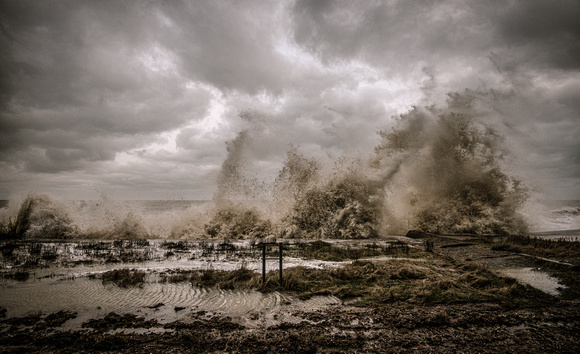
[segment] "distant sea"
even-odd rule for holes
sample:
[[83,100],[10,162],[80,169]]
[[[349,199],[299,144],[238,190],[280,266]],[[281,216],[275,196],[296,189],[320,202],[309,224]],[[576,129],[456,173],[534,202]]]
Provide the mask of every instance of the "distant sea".
[[[84,211],[85,213],[100,207],[113,210],[122,206],[122,210],[131,211],[145,221],[151,218],[158,222],[163,222],[166,216],[182,214],[191,208],[209,206],[212,202],[208,200],[130,200],[126,201],[106,200],[79,200],[64,202],[72,207],[67,209],[73,213],[75,209]],[[566,231],[572,235],[580,235],[580,200],[552,200],[539,202],[530,207],[525,208],[523,212],[530,224],[532,233],[540,235],[546,233],[557,231],[561,235],[567,235]],[[10,200],[0,200],[0,217],[7,216]]]

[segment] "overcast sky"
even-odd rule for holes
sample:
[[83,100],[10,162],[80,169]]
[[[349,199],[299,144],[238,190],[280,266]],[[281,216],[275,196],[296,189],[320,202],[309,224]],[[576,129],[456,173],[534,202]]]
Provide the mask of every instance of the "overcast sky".
[[[346,154],[371,153],[379,141],[378,130],[391,127],[394,115],[405,113],[414,105],[444,105],[447,92],[498,90],[512,95],[511,102],[502,102],[514,140],[515,170],[534,188],[542,189],[549,198],[580,199],[580,1],[559,1],[192,1],[100,1],[0,0],[0,200],[32,192],[49,193],[60,198],[97,198],[101,192],[127,199],[210,199],[213,193],[220,167],[226,156],[226,142],[253,123],[259,132],[254,149],[254,168],[274,175],[283,160],[289,144],[298,145],[305,153],[332,159]],[[245,114],[254,117],[251,124],[240,117]]]

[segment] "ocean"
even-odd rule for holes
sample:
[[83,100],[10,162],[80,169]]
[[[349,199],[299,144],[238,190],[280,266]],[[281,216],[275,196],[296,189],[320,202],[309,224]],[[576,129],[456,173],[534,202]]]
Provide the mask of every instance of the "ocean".
[[[232,228],[232,219],[240,216],[228,212],[235,208],[231,206],[218,208],[212,201],[204,200],[77,200],[72,201],[51,199],[46,196],[37,196],[35,200],[35,210],[29,217],[30,225],[26,236],[30,238],[61,238],[54,233],[64,232],[68,238],[115,239],[132,238],[167,239],[238,238],[248,238],[248,231],[240,229],[240,224],[253,222],[257,224],[263,223],[264,211],[255,206],[246,210],[242,221],[238,220],[236,225],[243,234],[238,236]],[[555,200],[529,203],[520,211],[528,226],[528,232],[534,236],[575,237],[580,236],[580,200]],[[22,207],[20,203],[0,199],[0,217],[5,224],[11,217],[14,221]],[[272,228],[268,230],[271,234],[262,235],[254,234],[254,236],[275,236],[279,229]],[[280,219],[273,219],[270,224],[281,223]],[[209,225],[216,231],[208,235]],[[256,225],[244,225],[249,230]],[[389,234],[378,234],[378,238]]]

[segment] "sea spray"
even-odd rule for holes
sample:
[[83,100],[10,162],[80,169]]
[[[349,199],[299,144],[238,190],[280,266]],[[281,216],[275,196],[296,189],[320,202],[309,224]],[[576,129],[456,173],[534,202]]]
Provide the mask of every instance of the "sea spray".
[[493,127],[484,121],[481,112],[476,109],[472,98],[457,94],[449,96],[448,106],[444,108],[415,108],[401,116],[394,128],[389,132],[381,131],[382,142],[375,149],[374,167],[384,173],[385,197],[383,205],[383,222],[386,230],[401,232],[412,228],[430,232],[443,233],[507,234],[525,232],[525,224],[518,210],[526,199],[526,190],[517,178],[508,175],[502,171],[501,162],[506,152],[503,148],[503,138]]
[[83,202],[66,208],[47,197],[32,196],[20,205],[20,216],[12,217],[13,237],[59,237],[98,238],[253,238],[278,237],[313,238],[370,238],[391,234],[404,234],[410,229],[439,233],[508,234],[525,232],[526,226],[519,211],[527,196],[526,189],[518,179],[506,172],[504,161],[509,152],[505,143],[501,114],[495,107],[497,92],[471,91],[449,95],[446,107],[415,107],[395,118],[391,129],[378,132],[380,140],[373,153],[366,156],[344,156],[332,162],[310,157],[297,146],[290,145],[280,169],[270,178],[260,178],[257,163],[264,135],[269,131],[263,116],[251,111],[241,113],[244,126],[236,137],[226,143],[227,154],[217,178],[217,189],[212,202],[156,216],[147,215],[138,205],[118,201],[103,194],[98,202]]
[[269,192],[271,191],[265,184],[263,180],[255,176],[251,172],[255,162],[252,157],[260,147],[259,141],[260,136],[264,134],[264,124],[261,117],[258,113],[250,111],[246,111],[239,114],[245,125],[243,129],[239,132],[234,139],[226,142],[227,155],[222,164],[217,180],[217,189],[213,197],[213,201],[219,208],[223,202],[229,203],[233,200],[242,200],[246,204],[256,200],[264,200],[270,198]]
[[57,239],[70,238],[74,237],[78,234],[78,230],[71,219],[63,204],[51,199],[48,195],[38,194],[29,194],[22,202],[17,214],[15,217],[8,217],[7,223],[10,225],[3,230],[3,238],[36,238]]

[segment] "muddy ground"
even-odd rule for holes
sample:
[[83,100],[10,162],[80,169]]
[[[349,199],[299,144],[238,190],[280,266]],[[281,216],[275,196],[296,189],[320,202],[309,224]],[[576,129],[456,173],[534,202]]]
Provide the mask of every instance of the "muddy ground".
[[86,321],[81,331],[62,331],[58,329],[63,319],[72,318],[75,314],[61,313],[44,316],[40,314],[19,318],[1,320],[0,352],[148,352],[152,353],[169,352],[239,352],[243,353],[346,352],[562,352],[576,353],[580,351],[580,304],[576,301],[563,301],[548,307],[512,309],[493,304],[468,304],[408,307],[402,304],[388,306],[381,308],[358,308],[347,306],[335,306],[295,314],[304,320],[298,323],[284,323],[268,328],[246,328],[235,323],[231,319],[201,312],[193,314],[188,321],[161,324],[154,320],[145,320],[134,315],[119,315],[112,313],[101,319]]

